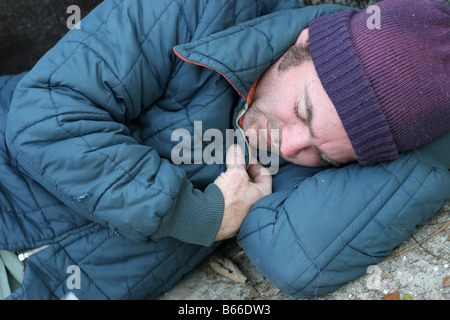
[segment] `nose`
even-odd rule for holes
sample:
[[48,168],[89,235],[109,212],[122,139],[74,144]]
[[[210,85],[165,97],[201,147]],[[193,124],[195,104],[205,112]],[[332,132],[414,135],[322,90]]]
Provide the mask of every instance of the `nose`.
[[281,154],[288,157],[292,157],[300,153],[304,149],[310,147],[310,141],[308,129],[304,126],[298,125],[287,125],[283,126],[282,131],[282,136],[280,150]]

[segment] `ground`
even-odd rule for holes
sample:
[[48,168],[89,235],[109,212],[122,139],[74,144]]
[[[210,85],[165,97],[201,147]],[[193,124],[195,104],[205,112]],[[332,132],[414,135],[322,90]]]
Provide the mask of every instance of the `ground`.
[[[428,300],[450,300],[450,225],[450,201],[448,201],[432,220],[420,226],[412,236],[395,250],[391,257],[377,265],[378,269],[369,270],[367,274],[350,282],[334,292],[316,298],[316,300],[379,300],[391,293],[399,299]],[[188,276],[180,281],[170,290],[161,296],[159,300],[176,300],[180,299],[195,300],[297,300],[281,292],[275,287],[260,273],[238,245],[235,240],[231,239],[227,241],[202,263]],[[247,279],[245,283],[237,282],[242,280],[242,276],[231,279],[220,274],[213,269],[214,263],[223,258],[228,258],[243,274]],[[379,283],[373,281],[378,277]]]

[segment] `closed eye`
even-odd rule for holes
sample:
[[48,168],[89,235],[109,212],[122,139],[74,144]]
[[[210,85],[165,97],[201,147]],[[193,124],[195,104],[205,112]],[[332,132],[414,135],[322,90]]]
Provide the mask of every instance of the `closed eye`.
[[[305,83],[301,97],[297,100],[296,104],[295,113],[297,118],[304,124],[308,127],[310,138],[316,138],[312,130],[312,116],[313,118],[312,109],[312,105],[309,94],[307,85]],[[343,164],[338,161],[334,160],[329,157],[317,146],[313,145],[312,147],[316,149],[319,154],[321,159],[325,165],[332,165],[338,167]],[[302,106],[304,109],[306,114],[306,118],[302,117],[301,114]]]
[[296,116],[296,118],[304,124],[307,125],[307,122],[305,118],[304,118],[300,115],[299,106],[300,104],[298,100],[295,107],[295,111],[294,112]]
[[[301,97],[296,101],[295,110],[295,114],[297,119],[307,126],[311,137],[315,137],[311,127],[312,117],[312,109],[308,91],[306,84],[305,84]],[[302,109],[300,108],[304,109],[306,114],[306,118],[302,116],[302,112],[301,114]]]

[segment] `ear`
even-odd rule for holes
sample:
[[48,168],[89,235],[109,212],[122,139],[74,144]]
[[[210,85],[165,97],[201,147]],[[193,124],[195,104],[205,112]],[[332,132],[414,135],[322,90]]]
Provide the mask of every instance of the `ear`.
[[296,41],[295,45],[300,44],[304,44],[309,43],[309,28],[307,28],[303,30],[300,35]]

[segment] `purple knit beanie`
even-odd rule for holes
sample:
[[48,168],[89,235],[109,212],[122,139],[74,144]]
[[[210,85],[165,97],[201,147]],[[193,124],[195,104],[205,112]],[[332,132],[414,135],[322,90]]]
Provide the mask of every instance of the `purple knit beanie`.
[[314,64],[320,79],[327,93],[334,104],[355,151],[359,164],[366,165],[397,158],[399,153],[417,148],[431,141],[450,130],[450,6],[440,2],[425,0],[386,0],[377,4],[380,24],[372,29],[375,11],[364,10],[360,12],[352,9],[314,19],[309,26],[310,48]]

